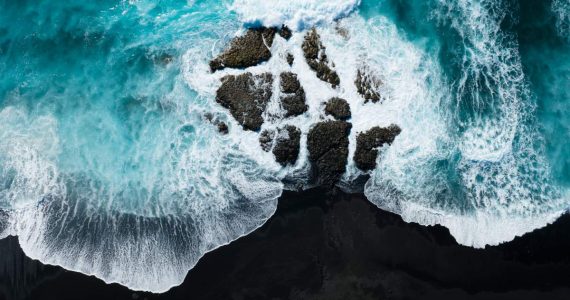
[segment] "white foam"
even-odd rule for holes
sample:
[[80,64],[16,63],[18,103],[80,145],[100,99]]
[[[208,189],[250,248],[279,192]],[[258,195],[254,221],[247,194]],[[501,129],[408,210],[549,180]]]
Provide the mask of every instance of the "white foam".
[[566,40],[570,42],[570,0],[553,0],[551,6],[551,8],[556,17],[556,26],[558,33],[561,37],[566,38]]
[[361,0],[276,0],[272,1],[260,0],[235,0],[230,8],[235,11],[244,23],[262,25],[270,27],[284,24],[295,30],[303,30],[316,25],[323,24],[329,24],[333,21],[347,16],[359,6]]
[[[464,38],[467,53],[462,64],[463,69],[459,79],[446,89],[434,59],[419,51],[421,64],[410,55],[408,62],[413,68],[404,81],[411,83],[414,77],[429,81],[429,85],[420,82],[407,88],[417,90],[417,103],[405,109],[401,114],[402,133],[385,152],[365,189],[366,197],[380,207],[399,214],[406,220],[428,225],[439,224],[446,226],[459,243],[477,247],[508,241],[519,235],[550,223],[566,209],[568,202],[550,182],[548,168],[540,144],[540,138],[532,121],[532,109],[517,48],[512,39],[501,32],[500,22],[504,9],[500,4],[465,1],[442,1],[433,13],[444,24],[448,24]],[[440,105],[445,109],[452,108],[452,114],[434,109]],[[397,76],[386,81],[388,85],[400,81]],[[461,115],[468,107],[473,110],[467,115]],[[401,93],[403,89],[394,89],[394,93]],[[362,41],[372,37],[360,37]],[[398,47],[398,42],[389,41]],[[396,35],[396,40],[404,40]]]

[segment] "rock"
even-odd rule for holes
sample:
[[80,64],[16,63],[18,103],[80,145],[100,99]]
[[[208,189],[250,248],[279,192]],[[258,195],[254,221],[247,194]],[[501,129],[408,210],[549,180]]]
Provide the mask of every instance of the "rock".
[[207,121],[212,122],[213,122],[214,117],[212,113],[208,112],[204,114],[204,117]]
[[345,171],[348,155],[348,147],[349,143],[348,138],[352,125],[344,121],[326,121],[318,123],[309,131],[307,143],[309,154],[309,158],[313,166],[318,184],[330,187],[337,183],[339,179]]
[[295,164],[299,154],[301,132],[296,126],[287,125],[286,126],[277,130],[264,130],[259,139],[262,149],[268,153],[271,149],[277,162],[284,166],[288,164]]
[[262,131],[259,137],[259,141],[262,149],[263,151],[268,152],[272,149],[273,145],[273,140],[275,136],[275,131],[273,130],[265,130],[263,131]]
[[284,95],[281,99],[281,103],[286,112],[285,117],[296,116],[300,115],[307,111],[308,107],[306,104],[305,93],[298,79],[296,74],[289,72],[280,73],[281,90]]
[[265,73],[258,75],[253,75],[248,72],[237,76],[231,75],[225,76],[221,79],[222,83],[216,94],[216,101],[229,110],[232,115],[245,130],[250,130],[255,131],[259,130],[264,121],[262,115],[272,95],[272,88],[273,78],[270,73]]
[[287,26],[283,25],[279,31],[279,35],[285,39],[288,40],[291,38],[292,34],[292,32]]
[[396,125],[390,125],[388,128],[374,127],[363,133],[358,134],[357,139],[356,151],[353,158],[358,168],[365,171],[374,169],[376,166],[376,161],[378,154],[378,148],[385,144],[389,145],[394,141],[395,137],[401,133],[401,129]]
[[210,68],[212,72],[226,68],[245,68],[256,65],[271,58],[271,52],[269,48],[271,47],[276,32],[275,28],[258,28],[254,29],[250,29],[242,36],[233,39],[228,48],[221,54],[210,62]]
[[325,113],[329,115],[332,115],[335,119],[342,120],[346,120],[350,118],[351,116],[350,107],[346,100],[337,97],[333,97],[326,103],[325,108]]
[[224,122],[220,122],[217,124],[218,130],[219,132],[223,134],[224,134],[224,135],[229,133],[229,129],[226,123]]
[[345,39],[348,39],[349,37],[349,33],[347,29],[341,26],[337,23],[335,27],[336,32],[342,37]]
[[294,57],[291,53],[287,53],[286,58],[287,62],[291,67],[294,61]]
[[301,131],[296,127],[290,125],[286,125],[284,129],[279,131],[276,138],[275,145],[273,149],[273,153],[275,156],[277,162],[284,166],[288,164],[295,164],[299,154],[300,144]]
[[294,93],[298,91],[301,87],[299,80],[297,79],[297,75],[291,72],[284,72],[280,74],[280,77],[281,89],[283,93]]
[[337,73],[330,68],[328,59],[326,55],[326,48],[321,44],[320,37],[314,28],[308,32],[303,42],[302,47],[303,52],[309,66],[315,71],[318,78],[322,80],[331,84],[334,89],[340,84],[340,79]]
[[376,91],[382,83],[381,80],[370,74],[363,69],[358,69],[355,83],[358,93],[362,95],[365,100],[365,104],[366,103],[371,100],[374,104],[380,100],[380,94]]

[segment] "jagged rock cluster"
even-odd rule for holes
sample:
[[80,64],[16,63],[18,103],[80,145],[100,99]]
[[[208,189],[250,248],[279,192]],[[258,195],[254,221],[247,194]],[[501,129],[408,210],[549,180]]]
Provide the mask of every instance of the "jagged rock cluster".
[[287,125],[276,130],[264,130],[260,135],[259,141],[263,150],[267,152],[272,151],[275,157],[277,162],[284,166],[288,164],[295,164],[299,154],[300,144],[301,132],[296,126]]
[[357,72],[355,83],[358,92],[365,100],[365,104],[369,101],[375,103],[380,100],[380,94],[376,91],[382,83],[378,78],[368,72],[365,68],[360,68]]
[[303,42],[302,47],[303,52],[309,66],[316,72],[316,76],[320,79],[331,84],[333,88],[337,87],[340,83],[340,79],[337,73],[331,69],[326,53],[326,49],[320,41],[320,37],[314,28],[308,32]]
[[[352,126],[348,121],[351,117],[351,110],[347,100],[333,96],[324,105],[324,113],[335,119],[316,123],[307,134],[307,145],[315,183],[331,187],[336,184],[345,171],[348,160],[349,137]],[[238,75],[228,75],[221,78],[221,85],[217,91],[216,100],[219,104],[228,109],[231,114],[245,130],[260,131],[264,121],[264,113],[272,96],[274,80],[272,73],[255,74],[248,72]],[[270,48],[277,33],[288,40],[293,34],[286,26],[281,28],[265,28],[249,29],[243,36],[235,38],[230,44],[228,48],[210,62],[210,67],[212,72],[226,68],[246,68],[271,59]],[[265,130],[259,134],[260,147],[265,151],[273,153],[277,162],[284,166],[296,164],[300,151],[301,130],[293,125],[287,125]],[[374,169],[379,147],[392,143],[401,130],[397,125],[386,128],[375,127],[363,133],[358,133],[356,152],[353,158],[357,167],[365,171]],[[312,29],[306,35],[302,44],[302,49],[307,63],[319,79],[330,84],[335,88],[340,84],[340,78],[334,70],[334,64],[330,62],[316,29]],[[291,118],[304,114],[308,109],[305,92],[296,74],[289,72],[284,72],[279,75],[279,100],[284,112],[283,118]],[[378,102],[381,96],[376,92],[381,82],[362,67],[358,72],[355,82],[358,91],[366,101]],[[224,122],[211,122],[217,125],[220,132],[227,133],[228,129]],[[287,53],[285,58],[289,65],[293,65],[294,59],[292,53]]]
[[281,104],[285,111],[285,117],[297,116],[302,114],[308,110],[308,106],[306,105],[305,92],[298,79],[296,74],[289,72],[280,73],[281,91],[284,94],[281,98]]

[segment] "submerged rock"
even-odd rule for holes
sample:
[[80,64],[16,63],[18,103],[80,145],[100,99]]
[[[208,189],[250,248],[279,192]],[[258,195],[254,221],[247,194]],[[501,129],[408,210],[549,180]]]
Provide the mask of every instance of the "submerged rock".
[[207,121],[216,126],[219,132],[224,135],[229,133],[229,129],[228,125],[224,122],[219,120],[218,117],[214,117],[214,116],[212,113],[208,112],[204,114],[204,117]]
[[245,68],[256,65],[271,58],[271,52],[269,48],[271,47],[276,32],[276,28],[257,28],[253,29],[248,29],[245,35],[233,39],[227,49],[217,57],[210,62],[210,68],[212,72],[226,68]]
[[222,134],[227,134],[229,133],[229,129],[226,123],[224,122],[219,122],[217,125],[218,131]]
[[262,149],[268,153],[271,149],[277,162],[284,166],[288,164],[295,164],[299,155],[301,131],[296,126],[287,125],[286,126],[277,130],[264,130],[261,134],[259,139]]
[[292,65],[294,61],[294,57],[291,53],[287,53],[286,58],[286,60],[290,67],[291,65],[292,67]]
[[292,37],[292,31],[287,26],[283,25],[279,31],[279,35],[285,39],[288,40]]
[[318,184],[325,186],[330,187],[337,183],[339,179],[345,171],[348,155],[348,147],[349,143],[348,138],[352,125],[344,121],[327,121],[318,123],[309,131],[307,143],[309,154],[309,158],[313,166]]
[[357,71],[357,75],[356,77],[355,84],[357,88],[358,93],[365,99],[365,103],[371,100],[374,104],[380,100],[380,94],[376,91],[382,83],[380,79],[377,78],[373,75],[368,72],[363,68]]
[[350,107],[346,100],[341,98],[335,97],[333,97],[326,103],[325,108],[325,113],[329,115],[332,115],[335,119],[342,120],[350,119],[351,115]]
[[302,45],[302,49],[307,62],[311,69],[315,71],[318,78],[331,84],[333,88],[334,88],[340,84],[340,79],[337,73],[331,69],[326,52],[326,48],[321,44],[320,37],[315,29],[313,27],[306,35]]
[[374,169],[376,166],[376,161],[378,154],[378,148],[385,144],[389,145],[393,142],[397,135],[401,134],[401,129],[396,125],[390,125],[388,128],[374,127],[363,133],[358,134],[357,139],[356,151],[353,158],[358,168],[365,171]]
[[232,115],[244,129],[255,131],[259,130],[264,121],[262,115],[272,94],[272,88],[273,78],[270,73],[265,73],[257,75],[253,75],[249,72],[237,76],[231,75],[225,76],[221,79],[222,83],[217,92],[216,101],[229,110]]
[[289,72],[280,73],[281,90],[284,94],[281,99],[281,103],[286,112],[285,116],[287,117],[300,115],[308,110],[308,106],[306,105],[305,92],[298,79],[296,74]]

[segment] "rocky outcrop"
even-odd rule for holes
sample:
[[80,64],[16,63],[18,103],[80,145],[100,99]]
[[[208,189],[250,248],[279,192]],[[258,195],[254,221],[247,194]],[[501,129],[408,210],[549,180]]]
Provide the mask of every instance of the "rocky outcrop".
[[305,92],[298,79],[296,74],[289,72],[285,72],[280,75],[281,90],[284,95],[281,98],[281,103],[286,112],[285,117],[295,116],[300,115],[307,111],[308,107],[306,104]]
[[348,138],[352,125],[344,121],[326,121],[318,123],[309,131],[307,143],[309,154],[309,158],[316,176],[317,183],[324,186],[331,187],[336,183],[345,171],[348,155],[348,147],[349,143]]
[[358,92],[365,100],[365,104],[369,101],[375,103],[380,100],[380,95],[377,91],[381,84],[382,84],[381,80],[376,77],[368,72],[365,68],[360,68],[357,72],[355,83]]
[[284,166],[288,164],[295,164],[299,155],[301,131],[296,126],[286,125],[288,126],[274,130],[264,130],[261,134],[259,139],[262,149],[267,152],[272,151],[277,162]]
[[245,130],[250,130],[255,131],[259,130],[264,121],[262,115],[272,94],[272,88],[273,78],[270,73],[265,73],[258,75],[253,75],[249,72],[237,76],[231,75],[225,76],[221,79],[222,83],[217,92],[216,101],[224,107],[230,110],[232,115]]
[[346,120],[350,118],[351,114],[350,107],[346,100],[341,98],[335,97],[333,97],[326,103],[325,108],[325,113],[329,115],[332,115],[335,119],[340,120]]
[[358,168],[365,171],[374,169],[376,166],[376,161],[378,154],[378,148],[385,144],[389,145],[395,140],[396,136],[400,134],[401,130],[397,125],[390,125],[388,128],[374,127],[363,133],[358,134],[356,141],[357,141],[356,149],[353,160]]
[[302,45],[302,49],[307,62],[311,69],[315,71],[318,78],[331,84],[333,88],[334,88],[340,84],[340,79],[337,73],[330,68],[325,48],[320,41],[320,37],[315,29],[313,27],[306,35]]
[[271,58],[271,52],[269,48],[271,47],[276,32],[276,28],[257,28],[253,29],[250,29],[242,36],[233,39],[228,48],[217,57],[210,62],[210,68],[212,72],[226,68],[245,68],[256,65]]

